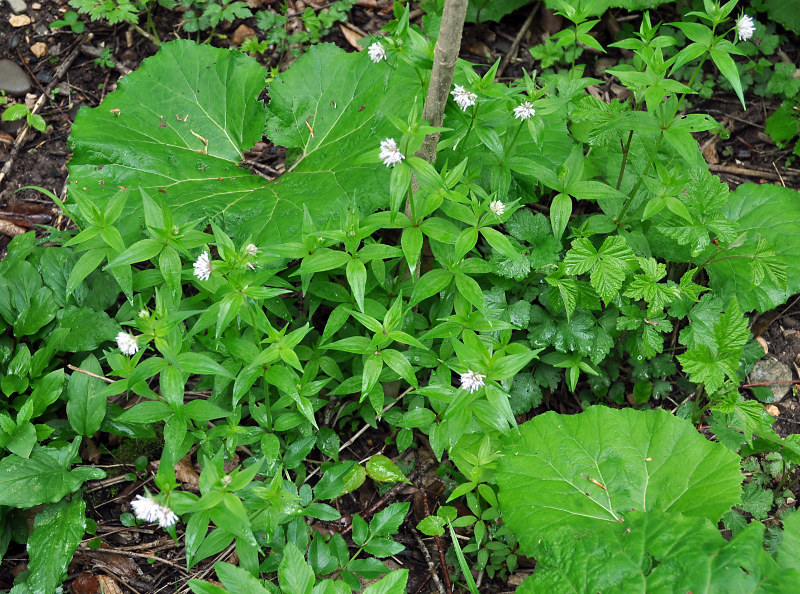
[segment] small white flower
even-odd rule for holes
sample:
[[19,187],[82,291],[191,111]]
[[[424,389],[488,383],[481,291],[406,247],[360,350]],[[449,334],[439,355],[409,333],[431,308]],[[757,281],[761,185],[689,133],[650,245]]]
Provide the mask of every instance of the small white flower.
[[368,49],[368,53],[371,60],[375,63],[385,60],[387,57],[385,49],[381,43],[375,42],[370,45]]
[[755,32],[756,26],[752,17],[743,14],[738,20],[736,24],[736,30],[740,40],[745,41],[751,38]]
[[492,213],[498,216],[502,216],[505,212],[505,205],[501,200],[496,200],[491,202],[489,207]]
[[140,318],[148,318],[150,315],[149,311],[145,309],[143,309],[139,311],[138,316]]
[[399,149],[396,142],[393,138],[388,138],[380,143],[380,152],[379,157],[387,167],[395,166],[394,165],[401,162],[405,157]]
[[208,252],[203,252],[194,263],[194,275],[200,280],[207,281],[210,277],[212,270],[212,266],[209,254]]
[[251,243],[247,245],[245,249],[246,253],[252,257],[256,257],[258,252],[258,248],[255,244]]
[[485,385],[484,378],[487,376],[469,370],[460,376],[461,387],[472,393],[476,391]]
[[171,526],[177,522],[177,515],[168,507],[161,505],[149,495],[145,497],[138,495],[131,503],[132,508],[136,517],[147,522],[156,522],[163,528]]
[[120,331],[116,337],[117,344],[121,352],[126,355],[131,356],[137,353],[139,349],[139,346],[136,337],[126,332]]
[[462,111],[466,111],[467,107],[474,105],[477,99],[477,94],[468,91],[460,85],[456,84],[453,91],[451,93],[455,101],[462,110]]
[[535,110],[533,106],[529,101],[525,101],[520,105],[514,108],[513,110],[515,118],[523,120],[523,121],[528,119],[535,114]]

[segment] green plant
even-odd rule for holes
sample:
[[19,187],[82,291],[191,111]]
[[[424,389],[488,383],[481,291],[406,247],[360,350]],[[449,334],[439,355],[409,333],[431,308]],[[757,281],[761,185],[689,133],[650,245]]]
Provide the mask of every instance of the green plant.
[[[772,558],[762,547],[764,525],[754,522],[727,543],[715,527],[725,509],[739,501],[741,476],[738,457],[718,444],[710,443],[697,434],[692,425],[663,411],[646,412],[592,407],[580,414],[567,417],[547,412],[520,427],[520,435],[508,438],[509,455],[502,458],[498,474],[500,504],[509,528],[519,536],[522,551],[536,556],[540,567],[520,588],[520,592],[636,590],[640,589],[732,591],[741,588],[763,592],[790,592],[800,586],[800,568],[795,559],[787,563]],[[786,545],[778,554],[792,556],[800,525],[795,520],[786,523]],[[538,493],[533,502],[526,494]]]
[[7,106],[0,117],[4,121],[15,121],[25,118],[27,125],[41,132],[45,132],[46,128],[46,123],[42,116],[31,113],[30,109],[23,103],[20,103]]
[[69,27],[73,33],[79,34],[83,32],[85,26],[83,22],[78,20],[78,13],[71,11],[67,11],[62,19],[54,21],[50,24],[51,29],[56,29],[64,27]]
[[269,46],[274,46],[281,52],[288,50],[294,55],[300,55],[300,46],[318,43],[321,38],[329,33],[331,29],[336,23],[346,21],[350,10],[355,4],[355,0],[337,0],[328,4],[321,10],[317,11],[309,5],[303,13],[291,15],[301,19],[303,26],[301,30],[288,34],[287,27],[290,16],[271,11],[258,11],[255,16],[258,28],[266,34],[265,39],[261,42]]
[[100,55],[93,61],[95,68],[110,68],[114,66],[114,62],[110,47],[106,45],[103,49]]
[[[697,421],[710,414],[730,441],[792,453],[737,389],[761,350],[751,342],[745,311],[770,309],[800,289],[795,269],[798,207],[780,188],[743,186],[734,192],[710,173],[691,133],[719,128],[710,117],[680,111],[693,88],[671,76],[687,64],[697,74],[709,58],[744,99],[731,36],[734,4],[705,1],[697,22],[676,23],[690,43],[669,57],[661,50],[671,44],[647,16],[630,46],[636,58],[610,71],[632,92],[630,101],[605,103],[584,92],[593,82],[579,66],[506,85],[494,81],[499,62],[480,75],[467,63],[429,75],[434,52],[441,52],[463,20],[467,4],[447,2],[438,47],[409,22],[409,9],[399,8],[369,51],[350,55],[330,45],[317,45],[269,83],[269,105],[259,102],[266,73],[251,57],[186,41],[167,42],[96,109],[81,111],[72,129],[69,196],[59,204],[81,230],[63,243],[73,265],[60,271],[64,303],[27,317],[50,323],[100,274],[114,299],[100,307],[115,327],[100,343],[87,347],[87,368],[111,381],[88,392],[92,402],[134,393],[141,399],[125,410],[89,407],[78,375],[66,435],[76,441],[97,426],[125,435],[141,435],[157,424],[164,443],[152,493],[136,501],[135,514],[175,534],[175,520],[184,521],[187,568],[234,545],[240,568],[217,564],[218,578],[232,591],[350,591],[388,571],[380,559],[401,550],[392,539],[407,514],[407,501],[355,511],[349,523],[331,503],[368,481],[392,484],[408,480],[388,450],[361,462],[340,459],[344,434],[360,424],[384,428],[399,457],[424,436],[437,458],[448,459],[458,480],[451,495],[470,509],[460,518],[443,508],[420,527],[432,534],[449,534],[467,589],[478,591],[467,555],[488,572],[512,572],[519,554],[536,555],[541,565],[525,588],[555,580],[557,567],[566,567],[572,580],[603,591],[606,568],[618,567],[635,587],[696,588],[702,577],[749,584],[748,579],[795,579],[791,529],[775,561],[761,550],[760,524],[754,521],[727,545],[713,524],[741,500],[739,456],[698,436],[690,423],[661,412],[590,407],[597,402],[653,407],[672,390],[694,396],[680,413]],[[271,182],[242,168],[242,155],[264,135],[287,150],[286,174]],[[592,2],[559,7],[573,26],[558,38],[566,47],[592,43]],[[546,413],[518,428],[518,417],[563,394],[589,410],[572,418]],[[182,489],[173,466],[191,452],[200,464],[199,495]],[[30,348],[14,353],[10,385],[24,392]],[[587,578],[576,562],[593,557],[614,560]],[[402,589],[405,575],[395,571],[375,591]],[[325,536],[309,527],[310,521],[343,525],[340,533]],[[30,419],[14,410],[6,423],[14,433]],[[195,592],[220,592],[209,583],[191,582]],[[458,545],[455,529],[471,531],[466,547]],[[787,227],[773,225],[776,207]],[[729,573],[713,554],[735,566]],[[639,557],[626,553],[633,538]]]

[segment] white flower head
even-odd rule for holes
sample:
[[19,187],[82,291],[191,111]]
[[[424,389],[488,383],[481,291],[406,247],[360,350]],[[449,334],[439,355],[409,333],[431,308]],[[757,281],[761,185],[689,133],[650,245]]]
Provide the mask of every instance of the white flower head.
[[147,309],[143,309],[138,312],[138,317],[143,319],[148,318],[149,318],[150,314],[150,313]]
[[194,271],[194,275],[200,280],[207,281],[210,277],[212,270],[212,265],[209,254],[208,252],[203,252],[198,258],[193,265]]
[[472,393],[473,393],[485,385],[484,380],[486,376],[469,370],[460,376],[461,387]]
[[491,202],[489,207],[491,212],[498,216],[502,216],[505,212],[505,205],[501,200],[496,200]]
[[137,338],[131,334],[130,334],[121,330],[116,337],[117,344],[121,352],[126,355],[131,356],[137,353],[139,349]]
[[513,112],[515,118],[520,119],[524,121],[528,119],[536,113],[535,109],[529,101],[525,101],[520,105],[514,108]]
[[255,244],[251,243],[246,246],[245,250],[248,255],[252,257],[256,257],[258,252],[258,248]]
[[736,31],[741,41],[746,41],[752,37],[755,31],[756,27],[754,19],[747,15],[743,15],[737,20],[736,27]]
[[396,141],[392,138],[388,138],[380,143],[380,152],[379,157],[387,167],[395,166],[394,165],[401,162],[405,157],[399,149]]
[[170,508],[160,504],[148,494],[147,496],[138,495],[131,503],[135,516],[139,519],[149,522],[156,522],[163,528],[174,525],[177,521],[177,516]]
[[368,51],[369,56],[373,63],[377,63],[387,59],[387,55],[385,49],[380,42],[374,42],[369,46]]
[[467,107],[474,105],[477,99],[477,95],[467,90],[460,85],[456,84],[453,91],[450,92],[455,101],[462,110],[462,111],[466,111]]

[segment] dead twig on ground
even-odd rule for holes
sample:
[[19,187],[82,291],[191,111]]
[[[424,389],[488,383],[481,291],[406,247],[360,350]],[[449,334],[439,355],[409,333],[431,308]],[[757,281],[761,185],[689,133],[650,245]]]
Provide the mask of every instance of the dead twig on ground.
[[752,169],[743,167],[726,165],[708,165],[711,172],[718,173],[725,173],[747,177],[762,178],[774,181],[783,181],[782,177],[778,174],[772,172]]
[[516,56],[522,39],[529,29],[535,16],[540,8],[541,2],[537,2],[526,19],[514,40],[508,52],[503,58],[496,73],[495,80],[499,79],[512,59]]
[[429,551],[427,547],[417,531],[413,526],[409,525],[409,528],[413,535],[417,543],[418,547],[422,553],[428,567],[429,572],[440,594],[445,594],[445,589],[436,571],[436,569]]

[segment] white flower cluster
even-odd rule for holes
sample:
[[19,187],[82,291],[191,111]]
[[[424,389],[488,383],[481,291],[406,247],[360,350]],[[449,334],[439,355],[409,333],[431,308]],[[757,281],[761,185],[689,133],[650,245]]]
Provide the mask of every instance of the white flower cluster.
[[524,121],[535,115],[536,111],[532,104],[527,100],[520,105],[514,108],[513,110],[515,118],[520,119]]
[[475,105],[477,98],[476,94],[466,90],[463,86],[456,84],[451,94],[462,111],[466,111],[469,106]]
[[193,265],[194,271],[194,275],[200,280],[205,281],[209,280],[212,270],[212,265],[209,253],[204,251],[198,258]]
[[743,14],[738,20],[736,24],[736,30],[741,41],[746,41],[752,37],[755,31],[756,27],[754,19],[751,17]]
[[162,505],[149,495],[145,497],[138,495],[131,503],[135,516],[139,519],[149,522],[156,522],[163,528],[174,525],[178,519],[176,514],[168,507]]
[[491,202],[489,208],[492,213],[498,216],[502,216],[505,212],[505,205],[501,200],[496,200]]
[[460,376],[461,387],[472,393],[473,393],[485,385],[484,380],[486,376],[472,371],[473,370],[469,370]]
[[137,338],[133,335],[123,331],[120,331],[116,337],[116,340],[118,347],[123,354],[131,356],[137,353],[139,349]]
[[386,60],[387,56],[385,49],[381,43],[375,42],[370,45],[368,49],[368,53],[370,58],[372,62],[377,63],[381,61]]
[[387,167],[395,166],[394,165],[401,162],[405,157],[400,150],[396,142],[393,138],[388,138],[380,143],[380,152],[379,157]]

